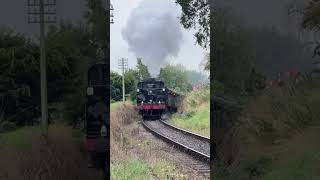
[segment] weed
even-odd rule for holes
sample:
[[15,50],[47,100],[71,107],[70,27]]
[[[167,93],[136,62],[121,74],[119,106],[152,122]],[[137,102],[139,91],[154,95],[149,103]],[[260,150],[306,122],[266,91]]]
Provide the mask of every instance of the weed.
[[147,180],[151,179],[150,169],[146,163],[142,161],[138,160],[131,160],[129,161],[123,162],[119,162],[115,164],[111,164],[111,179],[120,180]]

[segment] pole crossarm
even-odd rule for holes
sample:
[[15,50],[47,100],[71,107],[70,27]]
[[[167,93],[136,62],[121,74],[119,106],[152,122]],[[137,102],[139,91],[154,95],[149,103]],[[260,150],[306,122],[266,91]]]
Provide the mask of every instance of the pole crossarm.
[[55,23],[56,23],[56,0],[45,0],[47,1],[41,0],[28,0],[28,13],[27,11],[28,17],[28,23],[41,23],[41,16],[43,16],[43,22],[48,24]]
[[110,24],[114,24],[114,17],[113,13],[114,9],[113,5],[110,3]]

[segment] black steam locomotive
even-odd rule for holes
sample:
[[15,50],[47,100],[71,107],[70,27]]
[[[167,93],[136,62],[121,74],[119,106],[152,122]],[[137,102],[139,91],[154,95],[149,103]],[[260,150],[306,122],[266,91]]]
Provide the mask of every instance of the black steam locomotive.
[[88,83],[87,92],[86,115],[85,125],[86,129],[85,148],[88,153],[89,157],[89,167],[102,168],[107,172],[107,164],[109,141],[107,133],[108,133],[109,121],[109,114],[107,106],[108,98],[108,94],[107,73],[108,69],[106,64],[104,60],[95,62],[88,70]]
[[158,80],[154,78],[150,78],[140,81],[137,85],[137,105],[136,107],[139,112],[143,117],[144,118],[148,118],[150,117],[159,119],[161,116],[167,112],[172,112],[177,111],[177,107],[178,107],[181,101],[183,96],[182,95],[171,90],[165,87],[164,82],[160,80]]

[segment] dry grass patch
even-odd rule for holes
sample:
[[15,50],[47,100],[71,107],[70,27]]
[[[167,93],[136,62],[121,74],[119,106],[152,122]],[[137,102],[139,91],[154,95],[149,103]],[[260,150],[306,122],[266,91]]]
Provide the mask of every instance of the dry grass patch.
[[121,105],[116,112],[111,112],[111,122],[110,120],[111,136],[110,142],[111,150],[111,179],[157,179],[188,179],[180,171],[180,169],[173,163],[168,162],[163,156],[159,147],[151,138],[147,138],[141,134],[139,122],[140,118],[132,105]]
[[71,128],[61,125],[52,125],[49,130],[49,136],[48,141],[41,139],[39,133],[35,132],[33,133],[37,133],[37,137],[29,141],[30,145],[29,148],[21,149],[15,149],[11,148],[10,151],[3,150],[4,153],[0,153],[0,160],[7,159],[9,166],[7,164],[1,163],[0,172],[0,179],[14,180],[18,180],[22,179],[26,180],[45,179],[55,180],[66,179],[92,180],[97,179],[101,179],[103,176],[102,172],[87,168],[87,162],[83,152],[81,152],[81,141],[72,137]]

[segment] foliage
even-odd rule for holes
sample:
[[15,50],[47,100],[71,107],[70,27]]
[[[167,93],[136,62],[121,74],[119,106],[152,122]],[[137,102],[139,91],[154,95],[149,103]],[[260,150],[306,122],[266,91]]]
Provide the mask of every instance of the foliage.
[[137,84],[139,80],[139,77],[138,70],[132,69],[130,69],[125,72],[125,88],[126,94],[130,94],[130,97],[133,102],[136,98],[136,97],[137,91],[136,93],[137,88]]
[[[234,128],[234,137],[230,141],[234,150],[230,158],[234,161],[230,164],[217,168],[217,172],[227,167],[227,171],[221,172],[218,179],[232,179],[236,178],[241,179],[292,179],[293,177],[297,179],[306,179],[306,177],[314,177],[308,179],[317,179],[318,175],[313,167],[320,162],[317,153],[320,147],[316,142],[319,136],[319,115],[318,107],[320,103],[320,97],[318,92],[320,88],[319,81],[305,81],[296,87],[287,86],[277,89],[269,90],[255,98],[252,98],[250,102],[242,113]],[[222,156],[226,152],[221,152]]]
[[184,129],[188,129],[189,130],[205,136],[210,136],[210,97],[210,91],[209,87],[205,87],[200,90],[196,91],[192,91],[187,94],[183,101],[182,106],[182,114],[176,114],[169,120],[175,125]]
[[204,70],[210,72],[210,55],[211,54],[207,53],[205,59],[205,61]]
[[199,45],[205,48],[207,48],[210,42],[210,9],[208,0],[176,0],[176,3],[180,5],[182,9],[182,14],[180,20],[181,24],[187,29],[194,28],[198,30],[195,34],[195,36],[196,40]]
[[253,70],[252,68],[252,70],[249,77],[246,81],[245,83],[246,91],[247,92],[251,94],[255,93],[256,92],[258,91],[256,90],[260,90],[264,89],[265,85],[264,83],[266,79],[261,73],[257,73],[254,68]]
[[137,66],[136,66],[138,73],[139,80],[146,79],[151,77],[149,71],[148,72],[148,67],[142,63],[142,59],[140,58],[138,58],[137,61]]
[[150,178],[150,174],[148,164],[145,163],[145,162],[137,160],[132,160],[124,163],[112,164],[111,165],[111,179],[119,179],[128,180],[133,178],[136,179],[146,180]]
[[187,72],[188,81],[193,85],[195,85],[199,83],[205,83],[205,84],[209,83],[209,79],[202,73],[194,70],[186,70]]
[[101,58],[105,58],[109,56],[110,55],[106,53],[109,48],[109,30],[108,25],[110,20],[108,12],[105,8],[110,8],[104,6],[104,0],[86,0],[87,4],[88,10],[85,14],[85,17],[87,21],[87,24],[90,25],[91,38],[91,42],[95,45],[97,51],[97,55]]
[[[320,28],[320,5],[319,0],[310,0],[309,3],[309,5],[303,10],[302,15],[302,20],[301,24],[303,28],[312,30],[317,32]],[[313,51],[314,56],[320,56],[320,44],[317,40],[313,45],[314,45],[314,53]]]
[[115,72],[110,72],[110,95],[112,100],[117,101],[121,100],[122,98],[122,77],[118,74]]
[[188,75],[186,70],[184,66],[180,65],[170,65],[168,64],[160,69],[159,78],[159,79],[164,81],[164,82],[167,87],[172,89],[178,92],[187,92],[191,90],[192,88],[192,86],[188,80]]
[[[1,104],[2,120],[11,121],[20,124],[30,124],[32,120],[40,115],[39,107],[40,103],[39,68],[39,50],[38,45],[28,40],[19,34],[7,30],[0,33],[0,46],[1,76],[0,81],[2,82],[0,87],[1,91],[1,96],[0,100]],[[88,64],[95,55],[95,47],[89,43],[90,34],[85,26],[81,25],[74,25],[63,21],[58,27],[51,26],[48,31],[46,40],[47,64],[48,96],[48,103],[54,103],[60,101],[64,102],[68,106],[75,105],[72,101],[76,102],[76,106],[80,108],[84,102],[85,93],[84,81]],[[72,117],[82,115],[83,109],[70,108],[73,113]],[[70,94],[74,95],[66,98]],[[79,100],[83,101],[80,105]]]
[[320,5],[319,0],[310,0],[309,3],[309,5],[304,9],[302,22],[302,26],[303,28],[307,28],[311,29],[318,30],[320,29]]
[[216,21],[214,21],[215,29],[215,33],[214,37],[215,47],[211,53],[212,65],[213,74],[214,79],[218,81],[223,83],[226,91],[237,92],[241,92],[245,90],[245,82],[248,78],[253,67],[253,55],[249,47],[248,42],[248,34],[238,23],[225,9],[217,9],[215,12]]
[[37,73],[40,71],[37,69],[39,62],[36,58],[39,56],[36,45],[25,38],[20,34],[15,33],[10,30],[2,30],[0,33],[0,59],[1,63],[0,70],[1,71],[0,78],[0,100],[1,104],[0,109],[1,115],[0,122],[5,120],[7,121],[21,123],[26,123],[27,118],[32,118],[38,115],[37,110],[37,101],[40,99],[37,93],[39,86]]
[[[138,58],[136,68],[132,69],[128,69],[125,73],[124,77],[125,81],[125,94],[129,94],[132,101],[136,100],[136,94],[137,84],[140,79],[143,79],[151,77],[150,76],[147,66],[143,64],[140,58]],[[122,98],[122,76],[115,72],[111,72],[110,75],[110,87],[111,99],[117,101],[121,100]]]

